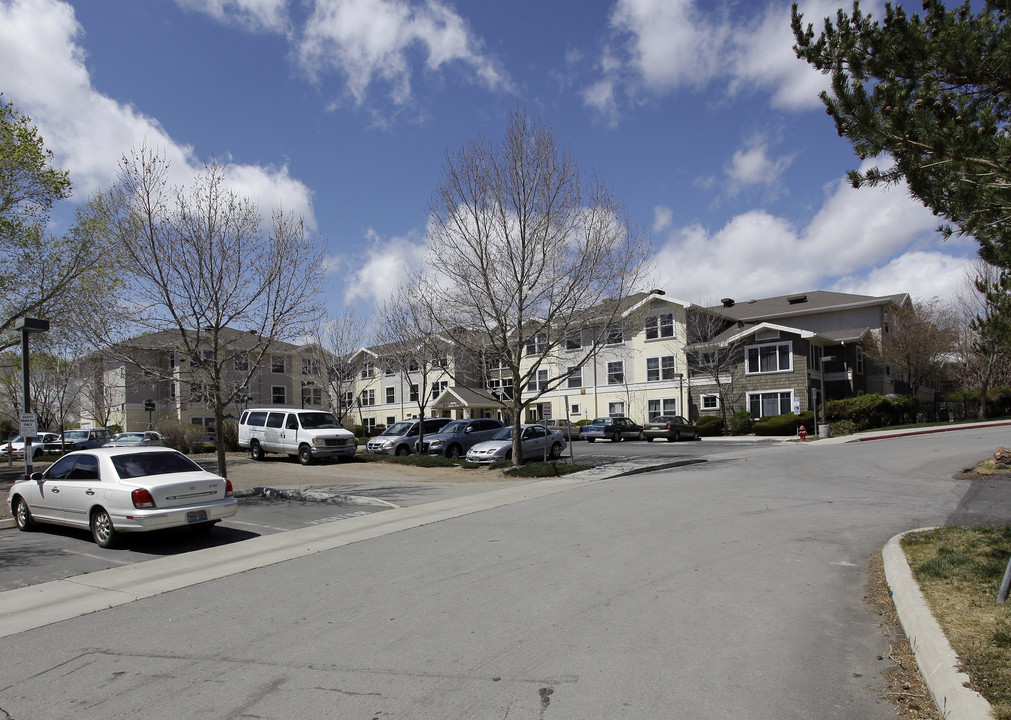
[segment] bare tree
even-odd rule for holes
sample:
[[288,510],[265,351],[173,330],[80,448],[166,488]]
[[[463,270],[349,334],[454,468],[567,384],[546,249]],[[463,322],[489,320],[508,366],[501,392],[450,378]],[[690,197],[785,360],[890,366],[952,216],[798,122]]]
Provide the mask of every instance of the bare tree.
[[725,433],[729,431],[729,417],[738,409],[739,393],[735,387],[743,367],[745,342],[734,334],[735,325],[725,317],[709,310],[703,305],[689,311],[687,320],[688,350],[688,366],[693,377],[701,378],[716,389]]
[[[628,309],[627,298],[642,287],[649,247],[600,178],[584,178],[571,154],[559,149],[554,131],[517,110],[512,115],[502,143],[496,147],[482,137],[446,155],[442,183],[431,203],[427,253],[423,267],[412,276],[410,296],[424,305],[440,335],[457,346],[472,346],[478,336],[488,356],[497,360],[512,380],[513,462],[521,462],[520,425],[524,410],[595,356],[605,342],[607,329]],[[543,381],[540,373],[564,352],[566,357],[556,376]],[[536,384],[536,391],[522,391],[532,379]]]
[[[448,343],[438,333],[438,327],[426,303],[420,302],[402,288],[398,293],[378,307],[375,315],[376,331],[382,355],[381,362],[395,371],[403,378],[415,398],[419,419],[425,421],[427,407],[435,399],[435,393],[429,391],[430,384],[437,379],[449,377]],[[424,444],[424,421],[419,426],[419,444]]]
[[982,331],[1004,321],[989,294],[982,289],[1000,285],[998,268],[978,259],[968,271],[963,287],[955,299],[957,333],[954,351],[954,369],[958,380],[964,389],[980,390],[979,420],[987,417],[987,396],[991,387],[1011,380],[1011,350],[1002,338],[1002,334]]
[[245,395],[250,380],[277,342],[300,336],[316,317],[316,298],[320,288],[322,262],[300,218],[278,210],[266,221],[251,202],[227,188],[224,166],[212,164],[196,177],[190,189],[168,187],[168,163],[145,147],[122,161],[119,183],[107,194],[108,224],[123,255],[127,313],[118,319],[119,343],[106,336],[101,338],[109,353],[116,353],[157,379],[174,379],[177,369],[152,360],[170,349],[188,364],[187,375],[214,413],[218,473],[226,475],[223,427],[227,407]]
[[956,345],[957,330],[953,312],[937,297],[912,303],[893,310],[889,331],[868,347],[867,353],[874,362],[883,367],[888,365],[903,382],[909,395],[915,397],[921,387],[939,378]]
[[357,364],[355,360],[356,353],[367,343],[366,322],[358,315],[357,306],[348,306],[338,312],[328,312],[313,325],[308,334],[310,344],[305,355],[311,359],[312,371],[308,374],[325,389],[331,409],[340,424],[344,424],[345,419],[354,409],[354,392],[356,385]]

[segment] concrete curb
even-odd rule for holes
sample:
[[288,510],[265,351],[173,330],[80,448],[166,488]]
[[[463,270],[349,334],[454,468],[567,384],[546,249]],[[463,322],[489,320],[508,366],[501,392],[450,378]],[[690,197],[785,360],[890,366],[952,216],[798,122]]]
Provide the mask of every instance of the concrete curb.
[[897,431],[889,433],[881,433],[874,435],[865,435],[855,438],[859,442],[929,434],[984,428],[1011,426],[1011,421],[1002,421],[1000,422],[976,423],[951,426],[942,426],[917,430],[911,430]]
[[[885,575],[903,628],[914,652],[918,665],[938,709],[942,716],[951,720],[992,720],[991,706],[981,695],[965,686],[970,677],[957,669],[958,658],[929,608],[912,573],[900,544],[905,532],[891,538],[882,551]],[[910,532],[918,532],[934,528],[921,528]]]

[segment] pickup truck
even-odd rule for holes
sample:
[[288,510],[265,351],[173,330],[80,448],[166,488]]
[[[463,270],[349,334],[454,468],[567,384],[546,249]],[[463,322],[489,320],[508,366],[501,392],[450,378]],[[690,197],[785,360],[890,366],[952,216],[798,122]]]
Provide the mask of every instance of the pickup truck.
[[603,417],[594,419],[590,424],[581,427],[579,437],[591,443],[598,439],[606,439],[612,442],[619,442],[624,439],[644,439],[643,427],[626,417]]

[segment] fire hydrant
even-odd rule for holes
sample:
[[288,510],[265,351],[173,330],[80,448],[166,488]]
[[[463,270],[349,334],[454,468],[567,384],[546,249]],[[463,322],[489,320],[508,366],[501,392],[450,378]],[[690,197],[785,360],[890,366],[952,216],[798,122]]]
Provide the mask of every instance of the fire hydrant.
[[806,442],[806,438],[808,433],[806,427],[803,425],[801,425],[798,430],[798,433],[800,438],[800,442]]

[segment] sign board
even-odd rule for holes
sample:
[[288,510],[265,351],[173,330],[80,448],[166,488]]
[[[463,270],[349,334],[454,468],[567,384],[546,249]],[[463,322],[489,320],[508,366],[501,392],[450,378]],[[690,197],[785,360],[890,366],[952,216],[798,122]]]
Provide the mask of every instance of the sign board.
[[796,396],[793,399],[793,411],[795,415],[799,415],[801,411],[800,410],[800,398]]
[[30,437],[34,438],[38,433],[37,422],[37,417],[35,413],[20,413],[20,433],[22,437]]
[[541,407],[542,409],[542,419],[548,420],[552,418],[552,409],[550,403],[542,403]]

